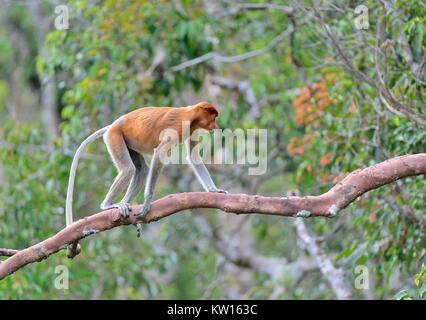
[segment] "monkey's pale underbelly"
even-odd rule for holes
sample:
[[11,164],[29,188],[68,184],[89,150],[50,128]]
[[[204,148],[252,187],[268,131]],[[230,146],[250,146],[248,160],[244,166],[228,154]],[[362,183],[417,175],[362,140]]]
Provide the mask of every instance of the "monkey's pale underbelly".
[[126,144],[128,147],[130,149],[139,153],[139,154],[146,155],[152,155],[154,151],[154,147],[149,147],[143,146],[133,139],[129,138],[125,138]]

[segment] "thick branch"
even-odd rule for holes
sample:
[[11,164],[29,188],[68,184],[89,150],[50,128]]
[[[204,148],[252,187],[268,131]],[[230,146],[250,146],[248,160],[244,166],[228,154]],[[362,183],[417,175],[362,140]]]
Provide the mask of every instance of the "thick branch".
[[[390,183],[402,178],[426,173],[426,153],[396,157],[370,167],[352,172],[345,178],[326,193],[318,196],[267,197],[255,195],[210,193],[200,192],[182,193],[170,195],[153,202],[150,212],[140,220],[144,223],[155,221],[186,209],[199,208],[216,208],[229,213],[259,213],[284,216],[291,216],[306,217],[311,216],[334,217],[339,210],[344,208],[361,195],[368,191]],[[117,209],[111,209],[80,219],[51,237],[26,249],[21,250],[0,264],[0,280],[30,263],[42,260],[64,248],[69,244],[93,234],[119,226],[137,223],[133,215],[126,219],[122,219]],[[142,206],[138,205],[132,207],[133,212],[137,212]]]

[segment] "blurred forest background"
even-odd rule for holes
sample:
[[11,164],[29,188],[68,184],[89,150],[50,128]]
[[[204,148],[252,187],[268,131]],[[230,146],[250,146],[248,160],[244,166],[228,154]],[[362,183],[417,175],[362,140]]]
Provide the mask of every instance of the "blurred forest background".
[[[240,2],[236,1],[178,0],[171,1],[109,0],[102,1],[0,0],[0,220],[0,247],[21,249],[49,237],[65,226],[64,210],[68,173],[74,151],[86,136],[125,113],[142,106],[186,106],[205,99],[220,107],[219,127],[224,128],[268,128],[268,167],[265,175],[249,176],[245,165],[209,165],[218,186],[231,192],[280,196],[293,192],[305,195],[322,193],[351,171],[403,154],[426,152],[426,126],[426,4],[425,0]],[[144,226],[142,237],[138,240],[134,226],[122,227],[82,240],[83,252],[73,260],[67,259],[64,250],[42,262],[29,265],[0,282],[0,299],[22,298],[133,299],[179,298],[306,299],[352,298],[357,299],[417,299],[426,297],[426,241],[425,178],[421,176],[402,180],[364,195],[333,219],[296,219],[261,215],[235,215],[204,209],[186,211]],[[79,218],[96,212],[116,173],[102,142],[98,141],[89,147],[79,167],[75,194],[74,211]],[[166,167],[156,192],[156,199],[171,193],[202,190],[187,165]],[[57,290],[54,285],[57,265],[68,266],[70,279],[69,290]],[[65,4],[69,11],[69,29],[55,29],[55,6]],[[356,283],[362,265],[368,269],[368,285],[357,289]],[[368,17],[359,20],[364,11],[356,11],[358,4],[368,7]],[[319,261],[327,261],[332,268],[321,268]]]

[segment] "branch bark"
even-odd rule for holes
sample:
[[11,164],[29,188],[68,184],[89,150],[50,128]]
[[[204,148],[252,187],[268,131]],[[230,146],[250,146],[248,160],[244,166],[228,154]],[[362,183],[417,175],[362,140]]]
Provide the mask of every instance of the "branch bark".
[[[338,211],[344,208],[364,193],[403,178],[426,173],[426,153],[406,155],[393,158],[367,168],[357,170],[351,173],[331,189],[322,195],[301,197],[297,196],[281,197],[268,197],[256,195],[238,194],[229,194],[198,192],[182,193],[169,195],[152,203],[151,209],[147,215],[138,219],[144,223],[156,221],[183,210],[197,208],[216,208],[228,213],[245,214],[256,213],[285,216],[308,217],[334,217]],[[4,261],[0,265],[0,280],[13,273],[27,264],[40,261],[65,248],[69,244],[87,237],[91,235],[123,225],[135,224],[137,220],[133,215],[125,219],[121,218],[117,209],[111,209],[80,219],[51,237],[45,240],[18,252]],[[132,206],[133,212],[137,212],[142,205]]]

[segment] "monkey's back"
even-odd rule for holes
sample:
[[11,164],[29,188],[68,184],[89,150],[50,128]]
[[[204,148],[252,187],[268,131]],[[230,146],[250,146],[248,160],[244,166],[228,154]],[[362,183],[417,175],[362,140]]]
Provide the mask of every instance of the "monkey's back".
[[132,149],[142,154],[152,154],[154,149],[159,145],[161,132],[166,129],[175,129],[180,139],[182,132],[182,123],[185,119],[184,114],[184,108],[168,107],[144,107],[135,110],[121,117],[115,121],[113,125],[118,126],[128,146]]

